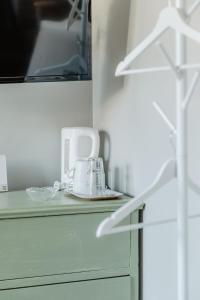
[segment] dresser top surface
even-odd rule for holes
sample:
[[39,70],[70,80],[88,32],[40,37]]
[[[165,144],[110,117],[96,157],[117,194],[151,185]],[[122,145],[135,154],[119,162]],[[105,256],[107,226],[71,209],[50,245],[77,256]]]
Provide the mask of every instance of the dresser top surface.
[[35,201],[31,200],[24,189],[23,191],[17,191],[4,193],[0,193],[0,218],[10,218],[23,217],[42,216],[53,215],[68,214],[72,214],[85,213],[113,211],[115,210],[131,199],[127,196],[124,196],[119,199],[98,201],[86,200],[79,199],[73,196],[65,196],[63,192],[58,192],[56,196],[53,200],[41,201]]

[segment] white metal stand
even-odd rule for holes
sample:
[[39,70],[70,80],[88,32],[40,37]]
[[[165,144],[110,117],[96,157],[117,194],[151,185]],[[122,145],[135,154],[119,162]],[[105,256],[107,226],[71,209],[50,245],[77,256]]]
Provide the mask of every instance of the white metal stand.
[[[176,160],[171,159],[164,163],[157,177],[151,186],[144,192],[126,204],[99,225],[97,232],[97,237],[110,234],[132,230],[137,230],[149,226],[174,222],[174,219],[157,222],[136,224],[125,226],[116,226],[124,219],[142,204],[153,194],[172,179],[176,177],[178,185],[177,214],[177,280],[178,288],[177,300],[188,300],[188,211],[188,186],[195,192],[200,194],[200,189],[191,179],[188,174],[187,128],[187,115],[188,107],[199,78],[199,72],[195,73],[190,86],[187,91],[187,82],[186,71],[190,69],[199,70],[200,64],[188,65],[186,59],[187,54],[186,43],[186,36],[200,43],[200,33],[196,31],[186,23],[195,11],[200,6],[200,0],[196,0],[187,12],[186,7],[186,0],[176,0],[176,7],[173,7],[171,1],[168,1],[168,8],[164,9],[161,13],[156,26],[150,35],[119,64],[116,71],[116,76],[129,75],[172,70],[176,78],[176,126],[173,125],[157,103],[153,104],[155,108],[176,139]],[[146,69],[127,69],[135,59],[149,47],[159,39],[162,34],[170,28],[175,31],[176,54],[176,61],[175,65],[161,42],[157,43],[160,49],[167,61],[169,66],[154,67]],[[190,216],[190,218],[194,218],[198,216]]]
[[[187,131],[187,107],[184,107],[183,104],[185,98],[186,84],[186,72],[182,71],[179,78],[176,79],[176,96],[177,106],[176,110],[177,118],[177,144],[176,148],[177,154],[177,175],[178,187],[179,195],[177,201],[177,294],[177,300],[188,300],[188,174]],[[184,36],[180,33],[176,33],[176,65],[179,66],[186,63],[186,41]],[[177,8],[181,10],[183,14],[185,14],[186,4],[185,0],[176,0],[176,4]]]

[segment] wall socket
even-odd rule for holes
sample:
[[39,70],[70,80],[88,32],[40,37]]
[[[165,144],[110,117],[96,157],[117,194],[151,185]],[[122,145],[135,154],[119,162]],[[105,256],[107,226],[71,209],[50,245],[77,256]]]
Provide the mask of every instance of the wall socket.
[[0,155],[0,192],[6,192],[8,191],[7,174],[6,157],[5,155]]

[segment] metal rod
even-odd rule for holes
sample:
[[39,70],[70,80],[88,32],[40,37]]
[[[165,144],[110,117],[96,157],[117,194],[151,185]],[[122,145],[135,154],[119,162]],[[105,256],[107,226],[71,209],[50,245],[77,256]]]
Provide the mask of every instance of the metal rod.
[[200,64],[184,64],[186,65],[182,64],[184,65],[180,66],[180,70],[199,70],[200,68]]
[[[141,74],[145,73],[160,72],[171,71],[171,67],[169,66],[159,66],[161,67],[144,68],[138,69],[128,70],[121,72],[120,76],[129,75]],[[176,66],[177,73],[178,72],[185,70],[199,70],[200,68],[200,64],[184,64],[178,67]]]
[[[186,83],[187,85],[186,75],[185,71],[181,71],[181,77],[176,79],[177,120],[177,165],[178,194],[177,205],[177,285],[178,283],[177,292],[177,300],[188,300],[188,222],[187,218],[188,212],[188,178],[187,171],[188,173],[187,150],[187,110],[182,108],[182,104],[185,97]],[[181,34],[177,32],[176,35],[176,65],[180,66],[186,63],[186,38]],[[179,10],[182,11],[183,16],[185,15],[186,1],[184,0],[176,0],[176,5]]]
[[191,190],[199,196],[200,194],[200,186],[198,185],[189,177],[188,179],[188,183]]
[[175,135],[176,133],[176,129],[175,127],[165,114],[160,107],[156,102],[153,102],[153,105],[156,110],[159,114],[165,123],[170,129]]
[[188,11],[187,14],[188,17],[190,17],[198,8],[200,4],[200,0],[196,0],[191,6]]
[[173,62],[167,51],[161,42],[157,42],[156,44],[160,49],[163,55],[169,64],[176,77],[180,76],[179,75],[179,73],[177,69],[177,68]]
[[168,66],[162,66],[160,67],[144,68],[139,69],[127,70],[120,73],[120,76],[129,75],[139,74],[148,73],[163,71],[169,71],[172,69]]
[[193,80],[192,78],[192,82],[188,91],[186,95],[185,99],[183,103],[183,108],[186,109],[191,100],[195,90],[197,84],[199,79],[200,73],[198,72],[197,71],[194,75]]

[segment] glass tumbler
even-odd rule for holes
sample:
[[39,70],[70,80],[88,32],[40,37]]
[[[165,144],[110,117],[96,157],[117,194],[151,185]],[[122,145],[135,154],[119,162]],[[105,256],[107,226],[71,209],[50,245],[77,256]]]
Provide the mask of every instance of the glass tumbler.
[[97,195],[102,194],[105,189],[105,176],[103,162],[102,158],[88,158],[86,159],[80,159],[76,161],[75,166],[74,176],[73,189],[74,192],[79,194],[90,195]]
[[90,195],[98,195],[102,194],[105,190],[105,174],[104,170],[103,159],[101,158],[97,158],[93,159],[90,159]]

